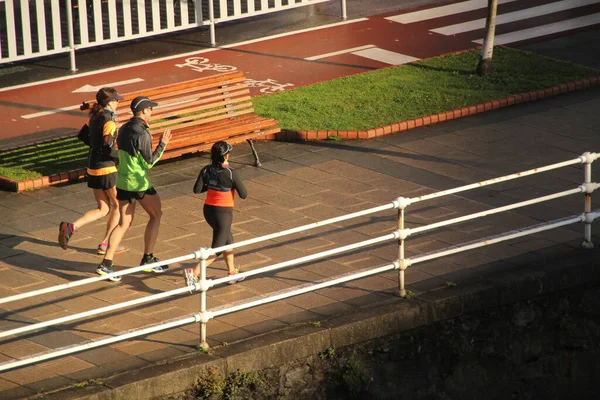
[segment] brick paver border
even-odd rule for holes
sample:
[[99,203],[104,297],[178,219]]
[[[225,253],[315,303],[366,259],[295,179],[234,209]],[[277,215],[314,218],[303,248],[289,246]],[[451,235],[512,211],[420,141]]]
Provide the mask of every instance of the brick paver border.
[[368,139],[430,125],[440,122],[456,119],[523,103],[540,100],[561,94],[589,88],[600,84],[600,76],[593,77],[566,83],[544,89],[518,94],[495,100],[488,101],[484,103],[464,107],[416,118],[366,130],[330,130],[286,131],[260,138],[267,140],[290,141],[322,140],[331,139]]
[[[298,141],[344,139],[348,140],[363,139],[369,139],[400,132],[445,121],[451,120],[482,113],[528,102],[536,101],[570,92],[587,89],[600,84],[600,76],[593,77],[557,85],[549,88],[518,94],[478,104],[398,122],[366,130],[319,130],[297,131],[283,131],[279,133],[257,137],[256,140],[270,140],[290,142]],[[39,189],[63,183],[80,181],[85,177],[86,169],[80,169],[22,181],[16,181],[0,176],[0,186],[16,192]]]

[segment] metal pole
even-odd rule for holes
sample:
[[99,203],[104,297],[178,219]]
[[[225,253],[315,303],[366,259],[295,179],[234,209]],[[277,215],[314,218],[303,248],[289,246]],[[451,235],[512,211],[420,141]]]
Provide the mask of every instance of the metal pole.
[[212,280],[208,283],[215,286],[243,277],[247,277],[264,273],[303,263],[310,261],[319,259],[342,253],[348,251],[384,242],[390,240],[395,240],[400,236],[401,232],[396,231],[387,235],[352,244],[313,254],[267,266],[238,274]]
[[[582,155],[580,157],[566,161],[524,171],[512,174],[475,183],[467,185],[416,197],[410,199],[411,204],[440,197],[465,191],[478,188],[485,186],[523,177],[564,167],[576,164],[581,164],[586,162],[586,156]],[[590,153],[595,157],[597,153]]]
[[3,298],[0,298],[0,304],[2,304],[27,298],[32,297],[80,286],[93,283],[107,279],[113,276],[130,274],[161,265],[167,265],[198,258],[195,252],[187,255],[170,259],[164,260],[158,262],[130,268],[128,269],[100,276],[80,280],[33,291]]
[[192,323],[197,322],[197,316],[193,316],[147,328],[126,333],[121,335],[108,337],[107,338],[80,345],[65,348],[48,353],[44,353],[28,358],[4,363],[0,364],[0,372],[14,368],[36,363],[61,356],[91,349],[126,340],[132,338],[146,335],[157,332]]
[[[581,246],[586,249],[592,249],[594,246],[591,235],[591,229],[592,223],[586,220],[584,227],[584,241]],[[584,183],[586,184],[591,183],[591,164],[593,160],[587,159],[584,168]],[[591,193],[587,192],[584,196],[584,212],[587,217],[592,210],[591,197]]]
[[[399,267],[398,272],[399,288],[398,293],[400,297],[406,297],[405,282],[405,277],[404,272],[405,268],[403,268],[404,264],[405,252],[405,241],[404,236],[401,236],[399,240],[399,252],[398,252],[400,268]],[[404,208],[400,208],[398,212],[398,229],[402,232],[404,229],[404,218],[405,220],[404,212]]]
[[347,15],[346,0],[341,0],[341,16],[342,20],[347,20]]
[[270,303],[279,300],[295,296],[328,287],[369,276],[378,274],[398,268],[397,262],[377,267],[373,269],[365,269],[355,273],[349,274],[323,282],[312,285],[307,285],[297,289],[289,290],[285,289],[278,294],[246,303],[240,304],[226,308],[217,309],[211,312],[211,317],[214,318],[223,315],[239,311],[257,306]]
[[209,26],[210,34],[210,40],[211,46],[215,46],[216,44],[215,26],[214,9],[214,2],[213,0],[209,0],[209,12],[210,28]]
[[206,325],[209,318],[206,318],[207,304],[207,298],[206,294],[208,287],[206,277],[206,261],[209,255],[208,249],[202,249],[200,253],[200,277],[199,284],[201,293],[200,294],[200,315],[203,317],[200,321],[200,339],[199,348],[205,351],[208,351],[210,347],[207,342],[207,330]]
[[[538,203],[579,193],[585,192],[589,187],[582,185],[576,188],[537,198],[500,207],[451,219],[411,229],[410,230],[410,234],[412,235],[434,229],[482,217],[488,216]],[[588,190],[595,190],[598,184],[591,183]]]
[[75,72],[77,71],[75,59],[75,50],[74,39],[73,24],[72,5],[71,0],[67,0],[66,4],[67,12],[68,36],[70,52],[70,56],[71,72]]
[[[502,234],[488,237],[459,245],[449,247],[443,250],[425,254],[412,258],[406,260],[407,264],[411,265],[462,252],[521,237],[569,225],[575,223],[584,222],[586,219],[586,215],[580,215],[568,217],[532,226],[522,229],[510,231]],[[600,211],[590,213],[588,218],[592,221],[600,216]]]
[[112,311],[157,300],[184,293],[190,289],[186,287],[184,288],[176,289],[169,291],[124,302],[111,305],[72,315],[46,321],[30,325],[23,326],[19,328],[0,332],[0,338],[11,336],[26,332],[32,331],[46,327],[60,324],[91,316],[93,316]]

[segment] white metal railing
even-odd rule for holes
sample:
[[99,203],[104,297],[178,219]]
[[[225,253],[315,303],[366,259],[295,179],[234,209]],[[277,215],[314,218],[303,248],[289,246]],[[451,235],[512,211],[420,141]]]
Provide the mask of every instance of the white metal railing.
[[[583,247],[592,249],[591,225],[595,219],[600,217],[600,210],[591,211],[591,195],[600,185],[591,181],[591,165],[600,155],[593,153],[585,153],[574,159],[418,197],[410,198],[399,197],[390,203],[380,206],[228,245],[213,249],[203,248],[187,255],[143,266],[139,266],[99,277],[85,279],[0,299],[2,304],[107,279],[114,275],[126,275],[151,267],[195,259],[200,259],[201,272],[199,281],[194,285],[72,315],[0,332],[0,339],[107,312],[162,299],[190,291],[200,291],[200,312],[189,317],[165,322],[139,330],[29,357],[0,364],[0,372],[14,368],[152,333],[191,323],[201,323],[200,346],[208,349],[206,338],[206,325],[212,318],[231,313],[368,276],[394,270],[398,271],[399,292],[402,297],[406,294],[404,272],[409,266],[437,258],[576,223],[585,222]],[[352,244],[259,268],[236,275],[212,280],[206,278],[206,260],[214,254],[283,236],[390,209],[398,209],[398,229],[389,234]],[[411,204],[523,177],[576,164],[584,164],[584,183],[575,188],[536,198],[411,229],[404,226],[405,210]],[[246,300],[233,305],[207,310],[206,294],[209,289],[242,276],[249,277],[273,271],[392,240],[398,242],[398,259],[391,263],[354,272],[274,293],[256,299]],[[409,236],[434,229],[523,207],[579,193],[585,194],[584,213],[488,237],[410,258],[405,258],[405,241]]]
[[[0,64],[69,52],[72,71],[76,71],[75,50],[179,31],[209,25],[211,45],[216,45],[215,25],[220,22],[235,20],[330,1],[326,0],[126,0],[10,0],[1,0],[0,5]],[[341,0],[342,19],[347,19],[345,0]]]

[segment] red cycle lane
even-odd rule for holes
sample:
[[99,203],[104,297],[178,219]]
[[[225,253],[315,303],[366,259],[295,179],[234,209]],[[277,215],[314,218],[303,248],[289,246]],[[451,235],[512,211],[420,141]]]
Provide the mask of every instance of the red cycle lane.
[[[278,36],[152,61],[134,64],[19,88],[0,90],[0,123],[3,127],[0,136],[0,147],[12,146],[59,136],[79,127],[86,116],[77,107],[81,102],[92,99],[97,88],[106,85],[115,86],[122,93],[140,90],[238,69],[245,73],[253,96],[277,92],[332,79],[475,47],[474,39],[482,36],[481,29],[457,35],[444,35],[431,31],[436,27],[460,23],[469,20],[485,17],[485,8],[412,22],[400,23],[386,18],[400,13],[386,14]],[[498,10],[508,12],[548,2],[544,0],[510,1],[501,5]],[[76,91],[87,85],[93,86],[86,92]],[[597,5],[587,11],[595,13]]]
[[[0,104],[3,110],[0,121],[3,127],[0,140],[12,138],[11,145],[20,142],[25,143],[57,136],[80,126],[85,116],[76,106],[82,102],[93,99],[96,88],[86,92],[74,92],[86,85],[97,86],[113,84],[123,93],[174,83],[236,69],[243,71],[250,80],[251,92],[254,96],[270,93],[385,67],[391,64],[363,57],[351,55],[347,50],[368,46],[420,58],[429,57],[473,45],[452,39],[442,40],[432,40],[431,35],[422,30],[412,31],[409,26],[385,20],[384,15],[274,38],[235,45],[225,48],[207,50],[174,58],[118,68],[20,88],[10,89],[0,92]],[[342,52],[311,61],[305,58],[325,55],[338,52]]]

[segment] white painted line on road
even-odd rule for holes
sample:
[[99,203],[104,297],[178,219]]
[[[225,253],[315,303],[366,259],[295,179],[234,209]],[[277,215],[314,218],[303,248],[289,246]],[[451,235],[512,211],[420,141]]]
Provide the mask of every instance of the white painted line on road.
[[[531,18],[562,11],[584,6],[593,4],[600,3],[600,0],[565,0],[512,12],[498,15],[496,19],[496,25],[508,23]],[[430,31],[448,36],[485,28],[485,18],[474,20],[461,23],[433,29]]]
[[223,46],[165,57],[153,60],[144,61],[92,71],[84,73],[25,84],[8,87],[4,88],[0,88],[0,92],[29,87],[72,79],[75,79],[92,75],[145,65],[165,61],[216,51],[222,49],[234,48],[245,45],[293,35],[307,32],[320,30],[343,25],[361,22],[369,20],[369,18],[358,18],[358,19],[339,22],[331,24],[308,28],[296,31],[279,34]]
[[50,110],[31,114],[23,115],[22,114],[21,118],[26,119],[30,119],[45,116],[50,115],[61,112],[62,111],[67,111],[78,110],[80,106],[78,105],[74,105],[76,106],[71,106],[60,108]]
[[[457,14],[487,7],[488,0],[471,0],[467,1],[418,11],[393,16],[385,18],[387,19],[396,22],[405,24],[417,22],[455,14]],[[498,0],[498,4],[510,3],[518,0]]]
[[[80,105],[76,105],[72,106],[69,106],[61,108],[53,109],[41,112],[26,115],[22,115],[21,118],[26,119],[31,119],[50,115],[65,111],[79,110]],[[160,109],[161,107],[165,107],[179,105],[198,100],[199,99],[191,99],[160,105],[153,108]]]
[[132,79],[109,83],[102,84],[94,86],[88,84],[76,89],[71,93],[88,92],[86,93],[95,92],[104,87],[112,87],[125,85],[135,83],[142,82],[145,80],[137,77]]
[[419,58],[416,58],[402,54],[378,48],[373,48],[354,52],[352,54],[392,65],[400,65],[419,60]]
[[305,58],[305,60],[316,60],[320,59],[334,56],[342,54],[352,53],[353,52],[370,48],[376,47],[375,45],[371,44],[367,45],[338,51],[334,52],[327,53],[315,56]]
[[[495,36],[494,43],[496,45],[502,45],[534,38],[580,28],[592,25],[600,24],[600,12],[582,17],[570,19],[536,27]],[[483,39],[472,41],[479,44],[483,44]]]

